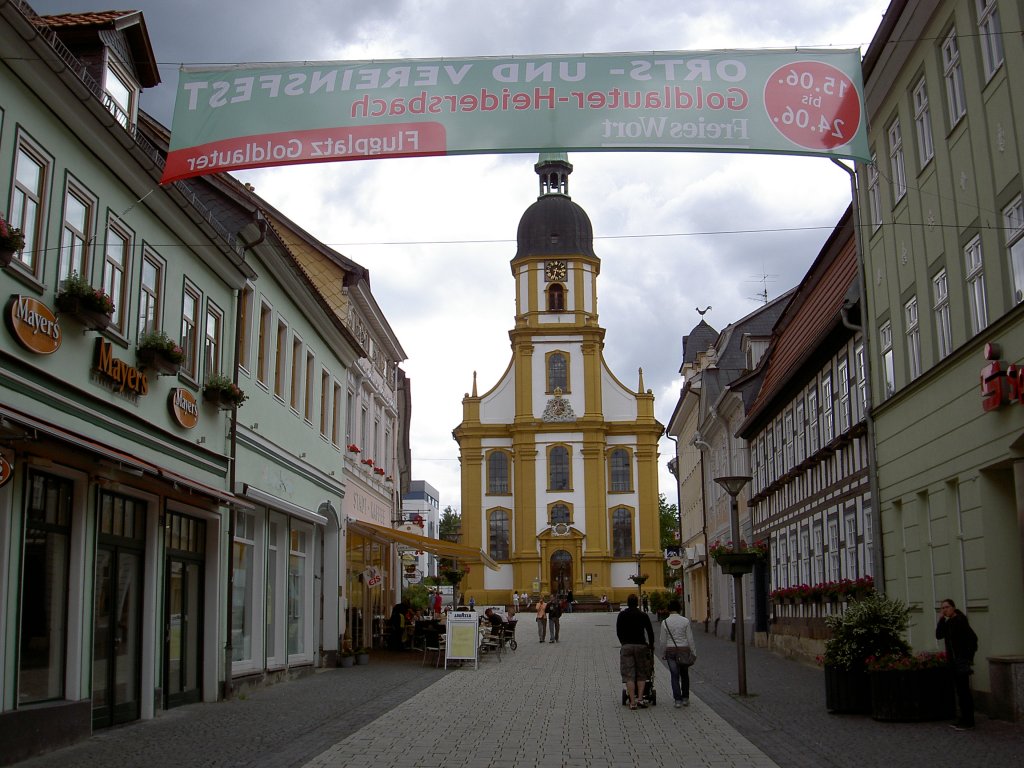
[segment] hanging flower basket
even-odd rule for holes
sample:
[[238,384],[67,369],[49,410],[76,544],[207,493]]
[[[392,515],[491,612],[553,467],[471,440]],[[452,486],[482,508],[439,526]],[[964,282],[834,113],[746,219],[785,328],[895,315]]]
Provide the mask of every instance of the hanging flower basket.
[[632,575],[628,578],[638,586],[642,586],[648,580],[649,576],[648,574],[644,574],[640,575]]
[[23,234],[20,229],[13,227],[0,215],[0,267],[4,267],[9,266],[15,254],[23,250],[25,243],[25,239]]
[[136,358],[141,367],[155,371],[159,375],[172,375],[177,373],[185,357],[184,350],[163,331],[147,333],[140,338],[136,352]]
[[210,377],[203,389],[203,396],[206,401],[215,404],[223,410],[229,410],[241,406],[249,397],[225,375],[216,375]]
[[743,575],[751,572],[757,562],[766,560],[768,551],[767,544],[763,541],[755,541],[752,545],[748,545],[746,541],[741,540],[737,547],[731,540],[723,544],[717,540],[710,548],[709,553],[719,566],[723,573],[731,575]]
[[95,330],[104,330],[110,325],[115,307],[113,300],[104,290],[94,288],[76,273],[72,274],[62,282],[60,289],[55,297],[55,305],[59,313],[69,316],[87,328]]

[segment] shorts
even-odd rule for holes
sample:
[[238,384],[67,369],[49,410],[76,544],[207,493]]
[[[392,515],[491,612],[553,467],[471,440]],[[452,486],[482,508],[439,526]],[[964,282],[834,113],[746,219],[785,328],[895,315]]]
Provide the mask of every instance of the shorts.
[[620,672],[623,682],[641,681],[650,679],[653,674],[653,655],[647,645],[639,644],[627,644],[620,647]]

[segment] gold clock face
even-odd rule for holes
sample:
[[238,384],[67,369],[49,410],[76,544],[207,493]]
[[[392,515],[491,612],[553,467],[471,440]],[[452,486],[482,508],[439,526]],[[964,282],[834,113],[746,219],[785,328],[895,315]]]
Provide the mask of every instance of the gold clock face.
[[560,281],[566,281],[567,273],[566,261],[550,261],[545,263],[545,278],[547,282]]

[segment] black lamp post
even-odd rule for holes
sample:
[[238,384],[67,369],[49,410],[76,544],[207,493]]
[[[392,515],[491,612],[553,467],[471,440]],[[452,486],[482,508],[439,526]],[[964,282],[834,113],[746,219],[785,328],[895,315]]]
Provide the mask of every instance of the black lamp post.
[[640,600],[642,593],[642,588],[643,582],[641,574],[641,564],[642,554],[638,552],[634,554],[637,564],[637,569],[636,576],[634,580],[638,588],[638,600]]
[[[735,568],[732,572],[734,580],[734,600],[735,604],[737,657],[739,695],[747,696],[746,676],[744,624],[742,581],[744,570]],[[714,479],[726,492],[730,497],[730,521],[731,537],[734,547],[739,547],[740,533],[737,496],[746,484],[751,480],[751,476],[721,476]]]

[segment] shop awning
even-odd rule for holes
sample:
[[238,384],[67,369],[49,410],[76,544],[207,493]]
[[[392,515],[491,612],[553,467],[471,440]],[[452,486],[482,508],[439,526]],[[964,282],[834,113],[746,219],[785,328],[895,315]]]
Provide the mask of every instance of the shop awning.
[[453,542],[426,537],[400,530],[389,528],[364,521],[349,519],[347,530],[372,538],[406,545],[441,556],[450,557],[469,562],[481,562],[487,567],[493,570],[499,570],[501,566],[484,551]]

